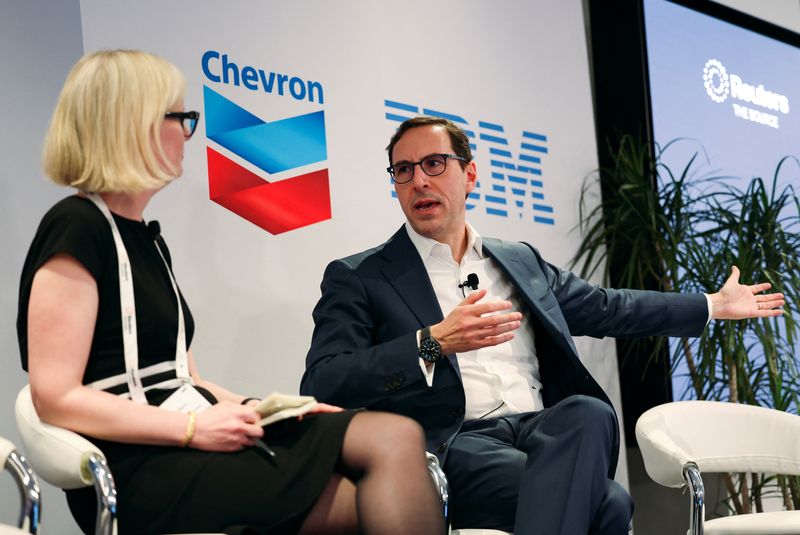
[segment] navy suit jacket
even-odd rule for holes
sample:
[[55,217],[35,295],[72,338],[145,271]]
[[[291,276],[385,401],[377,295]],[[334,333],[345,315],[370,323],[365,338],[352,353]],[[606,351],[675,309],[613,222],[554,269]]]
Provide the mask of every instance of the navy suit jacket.
[[[313,312],[315,328],[300,389],[303,394],[313,395],[322,401],[350,408],[364,407],[406,415],[418,421],[425,429],[428,450],[437,454],[443,463],[449,445],[463,422],[466,399],[455,354],[437,362],[432,387],[428,386],[419,365],[416,332],[425,326],[440,322],[444,318],[423,263],[403,226],[390,240],[378,247],[328,264],[321,286],[322,295]],[[708,314],[704,295],[602,289],[545,262],[536,249],[527,244],[483,238],[484,252],[493,259],[519,292],[534,331],[545,408],[572,394],[584,394],[609,402],[608,397],[580,361],[571,335],[634,337],[651,335],[696,336],[703,331]]]

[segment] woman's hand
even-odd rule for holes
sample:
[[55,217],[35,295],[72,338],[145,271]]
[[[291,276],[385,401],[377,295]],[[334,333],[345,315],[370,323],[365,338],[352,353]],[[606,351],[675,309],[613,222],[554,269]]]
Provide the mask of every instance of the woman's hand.
[[341,412],[345,410],[340,407],[331,405],[324,403],[316,403],[316,405],[306,413],[301,415],[297,417],[298,421],[302,421],[305,415],[320,413],[332,413]]
[[254,408],[261,402],[261,399],[256,398],[252,398],[243,405]]
[[254,439],[263,437],[263,428],[258,424],[260,417],[252,407],[239,405],[231,402],[223,401],[197,414],[195,432],[189,446],[200,450],[222,452],[233,452],[254,445]]

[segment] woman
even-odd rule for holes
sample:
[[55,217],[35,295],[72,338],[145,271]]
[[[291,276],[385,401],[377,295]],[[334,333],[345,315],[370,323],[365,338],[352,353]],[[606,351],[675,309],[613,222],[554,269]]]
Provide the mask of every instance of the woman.
[[[175,66],[160,58],[143,52],[118,50],[94,53],[83,58],[74,66],[63,88],[44,145],[45,172],[56,183],[77,188],[80,192],[57,203],[43,218],[24,265],[21,283],[18,328],[23,365],[29,372],[33,403],[43,421],[79,432],[94,441],[106,455],[119,489],[119,533],[157,533],[191,531],[214,531],[264,533],[440,533],[444,528],[434,490],[425,468],[423,437],[419,426],[406,418],[382,413],[354,413],[321,404],[313,415],[262,428],[253,406],[257,403],[201,378],[190,349],[195,324],[173,278],[167,244],[143,222],[143,211],[152,197],[181,173],[184,143],[193,134],[199,114],[184,111],[185,80]],[[89,489],[68,492],[70,507],[84,531],[92,530],[95,500]],[[276,456],[271,458],[253,445],[263,439]]]

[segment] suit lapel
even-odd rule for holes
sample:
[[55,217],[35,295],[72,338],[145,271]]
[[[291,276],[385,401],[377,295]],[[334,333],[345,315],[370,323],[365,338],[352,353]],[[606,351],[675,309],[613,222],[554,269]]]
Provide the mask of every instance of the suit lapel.
[[386,244],[381,253],[388,262],[381,270],[388,283],[393,287],[419,321],[421,327],[438,323],[443,319],[443,315],[426,270],[417,250],[408,236],[404,226]]
[[[399,229],[382,250],[381,254],[387,262],[381,269],[382,274],[404,302],[419,322],[420,328],[441,322],[444,317],[432,286],[430,278],[417,250],[408,236],[404,226]],[[446,356],[460,380],[460,370],[455,353]]]
[[560,312],[559,307],[553,307],[548,311],[543,309],[540,303],[540,297],[550,291],[546,279],[542,276],[537,276],[538,270],[532,268],[529,261],[522,259],[516,249],[510,247],[500,240],[489,238],[483,238],[484,251],[492,257],[509,277],[542,326],[551,334],[553,338],[564,350],[578,358],[574,343],[569,333],[554,316]]

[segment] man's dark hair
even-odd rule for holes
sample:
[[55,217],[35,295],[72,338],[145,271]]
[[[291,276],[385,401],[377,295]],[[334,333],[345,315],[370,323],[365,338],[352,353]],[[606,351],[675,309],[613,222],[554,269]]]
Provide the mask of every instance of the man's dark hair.
[[443,118],[426,116],[419,116],[405,121],[399,126],[386,149],[388,154],[389,164],[393,166],[392,155],[393,149],[396,144],[407,131],[413,128],[427,126],[441,126],[446,130],[449,136],[454,153],[465,160],[459,162],[462,169],[473,159],[468,138],[466,134],[461,128],[451,121]]

